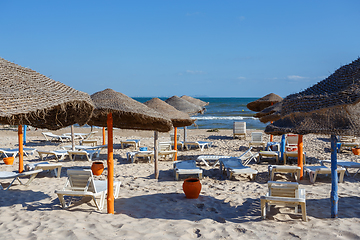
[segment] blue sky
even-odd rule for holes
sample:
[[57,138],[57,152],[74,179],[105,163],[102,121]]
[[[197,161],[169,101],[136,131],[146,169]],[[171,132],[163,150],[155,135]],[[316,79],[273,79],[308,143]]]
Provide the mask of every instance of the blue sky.
[[34,1],[0,0],[0,57],[32,69],[74,88],[91,94],[106,88],[111,88],[132,97],[161,97],[179,95],[222,97],[261,97],[271,92],[283,96],[300,91],[327,77],[342,65],[349,63],[360,56],[360,0],[296,1],[246,1],[236,0],[210,1],[200,0],[182,1],[158,0],[130,1],[72,1],[68,0]]

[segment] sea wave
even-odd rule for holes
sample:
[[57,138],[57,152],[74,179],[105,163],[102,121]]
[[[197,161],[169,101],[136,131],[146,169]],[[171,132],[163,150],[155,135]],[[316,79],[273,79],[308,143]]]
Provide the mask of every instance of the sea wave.
[[253,119],[258,119],[253,117],[236,116],[223,116],[219,117],[211,116],[194,116],[196,117],[191,117],[192,119],[203,120],[236,120]]

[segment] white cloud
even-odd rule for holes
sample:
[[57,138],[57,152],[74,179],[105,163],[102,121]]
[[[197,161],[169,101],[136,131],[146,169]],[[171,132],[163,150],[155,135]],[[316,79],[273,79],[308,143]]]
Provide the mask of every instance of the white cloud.
[[286,77],[291,80],[301,80],[307,78],[305,77],[304,77],[296,75],[291,75]]
[[193,75],[197,74],[195,75],[202,74],[207,74],[205,72],[197,70],[186,70],[186,73],[189,74],[195,74]]
[[238,77],[237,79],[243,80],[247,79],[244,77]]

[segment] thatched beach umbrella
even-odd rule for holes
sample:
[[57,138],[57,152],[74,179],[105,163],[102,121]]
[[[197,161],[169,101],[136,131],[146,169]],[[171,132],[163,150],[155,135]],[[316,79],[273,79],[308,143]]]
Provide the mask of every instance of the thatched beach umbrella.
[[190,115],[195,115],[199,113],[202,113],[203,111],[202,107],[199,106],[187,101],[187,100],[180,98],[177,96],[173,96],[169,98],[164,101],[178,110],[186,113]]
[[[253,111],[258,112],[262,111],[263,110],[268,107],[272,106],[272,105],[281,101],[282,101],[283,98],[273,93],[271,93],[261,98],[247,104],[247,108]],[[270,142],[274,141],[273,140],[273,135],[270,135]]]
[[359,126],[360,102],[360,58],[340,68],[327,78],[313,86],[299,93],[290,95],[281,102],[281,108],[269,115],[276,119],[280,119],[266,128],[265,132],[277,134],[288,132],[303,134],[311,133],[320,134],[330,134],[332,151],[331,156],[331,172],[332,180],[331,203],[331,217],[337,217],[338,211],[338,204],[337,185],[338,179],[337,172],[336,135],[345,135],[360,136]]
[[152,130],[163,132],[171,131],[172,126],[171,121],[159,113],[143,104],[123,94],[110,89],[105,89],[90,96],[95,104],[95,108],[92,116],[88,124],[97,126],[106,127],[108,128],[108,156],[107,160],[108,172],[108,182],[107,205],[108,213],[114,213],[113,177],[114,175],[113,152],[113,127],[125,129]]
[[203,108],[208,105],[209,105],[209,102],[205,102],[199,99],[188,96],[186,95],[181,96],[180,98],[185,100],[189,102],[199,106]]
[[77,123],[81,125],[85,124],[88,120],[94,107],[89,95],[76,90],[59,82],[53,80],[39,73],[28,68],[25,68],[1,58],[0,59],[0,124],[18,125],[19,137],[19,172],[23,171],[22,125],[29,125],[35,127],[56,130]]
[[259,112],[266,108],[271,106],[276,103],[280,102],[283,98],[273,93],[271,93],[267,95],[254,101],[247,104],[247,108],[253,111],[258,112]]
[[150,100],[144,103],[144,104],[160,113],[168,118],[172,121],[172,125],[175,127],[180,127],[189,126],[193,124],[195,120],[190,118],[189,115],[183,112],[178,110],[174,107],[164,101],[163,101],[158,98],[154,98]]
[[[205,110],[201,107],[192,103],[187,101],[187,100],[180,98],[177,96],[173,96],[169,98],[164,101],[178,110],[186,113],[190,115],[195,115],[199,113],[203,113],[204,111]],[[177,127],[175,127],[174,130],[174,149],[177,150]],[[186,137],[185,133],[184,136],[184,142],[186,138]]]
[[[172,106],[163,101],[158,98],[154,98],[144,103],[146,105],[151,108],[152,108],[158,112],[171,119],[172,123],[175,128],[189,126],[193,124],[195,120],[190,118],[188,114],[185,113],[178,110]],[[157,159],[155,159],[155,166],[156,166],[155,175],[156,179],[158,176],[157,163]],[[176,151],[174,160],[176,161],[177,157],[177,153]]]

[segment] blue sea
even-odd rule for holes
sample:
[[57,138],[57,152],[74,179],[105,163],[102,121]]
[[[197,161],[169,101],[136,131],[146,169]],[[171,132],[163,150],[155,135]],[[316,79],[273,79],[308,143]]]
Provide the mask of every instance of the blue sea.
[[[252,117],[256,112],[251,111],[245,106],[250,102],[254,101],[259,98],[223,98],[199,97],[198,99],[210,103],[206,107],[205,106],[206,110],[204,114],[199,114],[195,116],[190,116],[196,120],[195,125],[188,127],[190,129],[194,128],[207,129],[212,129],[216,128],[221,129],[233,129],[233,121],[245,121],[246,123],[247,129],[265,129],[266,124],[262,123],[256,118]],[[147,101],[152,98],[136,97],[134,99],[142,103]],[[162,100],[166,100],[168,98],[159,98]]]

